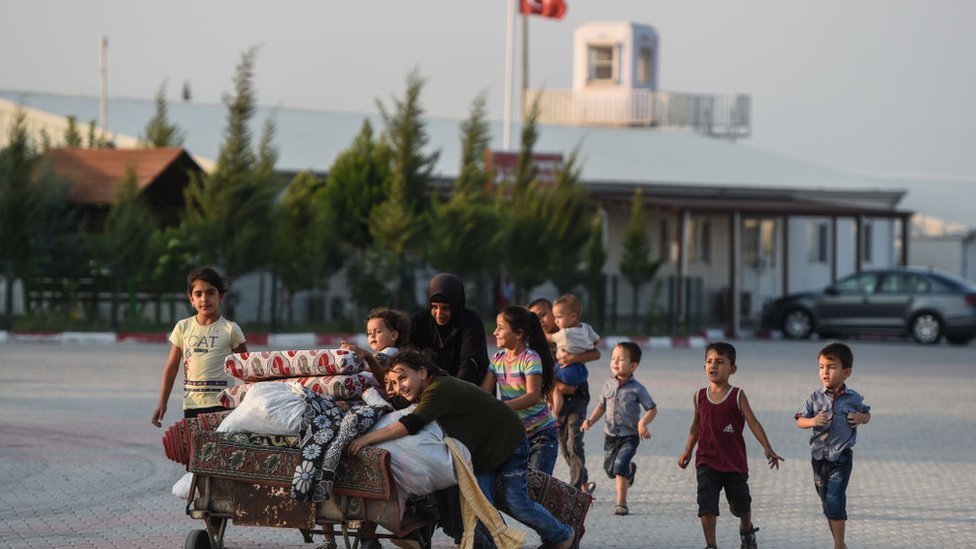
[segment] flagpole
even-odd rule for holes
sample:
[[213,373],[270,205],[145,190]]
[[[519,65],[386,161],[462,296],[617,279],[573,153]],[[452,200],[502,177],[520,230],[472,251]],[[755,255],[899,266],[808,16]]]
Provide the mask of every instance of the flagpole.
[[99,42],[99,117],[98,124],[101,131],[100,137],[103,137],[106,130],[107,122],[107,50],[108,44],[107,37],[103,35]]
[[514,62],[514,35],[515,13],[515,3],[520,0],[509,0],[507,11],[506,40],[506,60],[504,86],[503,140],[502,149],[506,151],[511,149],[510,148],[512,109],[512,94]]
[[528,65],[529,61],[528,54],[528,34],[529,18],[523,15],[521,18],[521,79],[520,94],[518,102],[520,109],[520,118],[524,121],[529,107],[526,103],[528,84]]

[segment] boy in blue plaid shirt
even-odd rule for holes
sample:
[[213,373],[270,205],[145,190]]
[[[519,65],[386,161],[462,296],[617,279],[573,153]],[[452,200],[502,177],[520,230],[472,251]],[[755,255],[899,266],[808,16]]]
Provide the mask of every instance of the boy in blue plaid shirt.
[[824,387],[816,390],[807,398],[795,415],[797,426],[804,429],[813,428],[813,433],[810,440],[814,481],[833,539],[835,549],[845,549],[846,505],[846,491],[852,468],[853,447],[856,441],[857,427],[870,421],[870,407],[865,404],[861,395],[846,386],[846,381],[852,373],[853,354],[850,348],[842,343],[831,343],[822,349],[818,356],[820,378]]

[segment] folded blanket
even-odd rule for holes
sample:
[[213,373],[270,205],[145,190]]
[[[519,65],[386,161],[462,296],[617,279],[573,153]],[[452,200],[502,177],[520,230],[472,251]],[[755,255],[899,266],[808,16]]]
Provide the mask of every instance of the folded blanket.
[[169,459],[184,465],[188,465],[192,446],[194,434],[199,432],[215,430],[217,427],[230,412],[225,411],[200,414],[194,418],[183,419],[176,422],[163,434],[162,441],[165,454]]
[[256,381],[292,377],[329,376],[360,373],[366,369],[366,362],[356,354],[344,349],[318,349],[314,350],[299,350],[252,352],[231,354],[225,359],[224,368],[228,375],[246,381]]

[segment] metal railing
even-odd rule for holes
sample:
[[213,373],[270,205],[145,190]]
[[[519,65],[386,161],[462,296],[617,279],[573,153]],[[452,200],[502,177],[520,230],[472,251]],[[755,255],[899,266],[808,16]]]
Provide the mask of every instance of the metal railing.
[[709,135],[732,138],[747,137],[751,134],[750,115],[751,105],[749,95],[703,95],[638,89],[634,90],[588,90],[580,92],[569,90],[526,90],[525,105],[530,105],[538,99],[540,110],[539,123],[569,125],[675,127],[690,128]]

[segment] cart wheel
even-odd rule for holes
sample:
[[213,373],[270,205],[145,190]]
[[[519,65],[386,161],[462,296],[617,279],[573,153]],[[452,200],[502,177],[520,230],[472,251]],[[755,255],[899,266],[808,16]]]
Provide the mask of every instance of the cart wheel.
[[210,536],[206,530],[196,529],[198,530],[192,530],[188,535],[186,539],[184,549],[212,549]]

